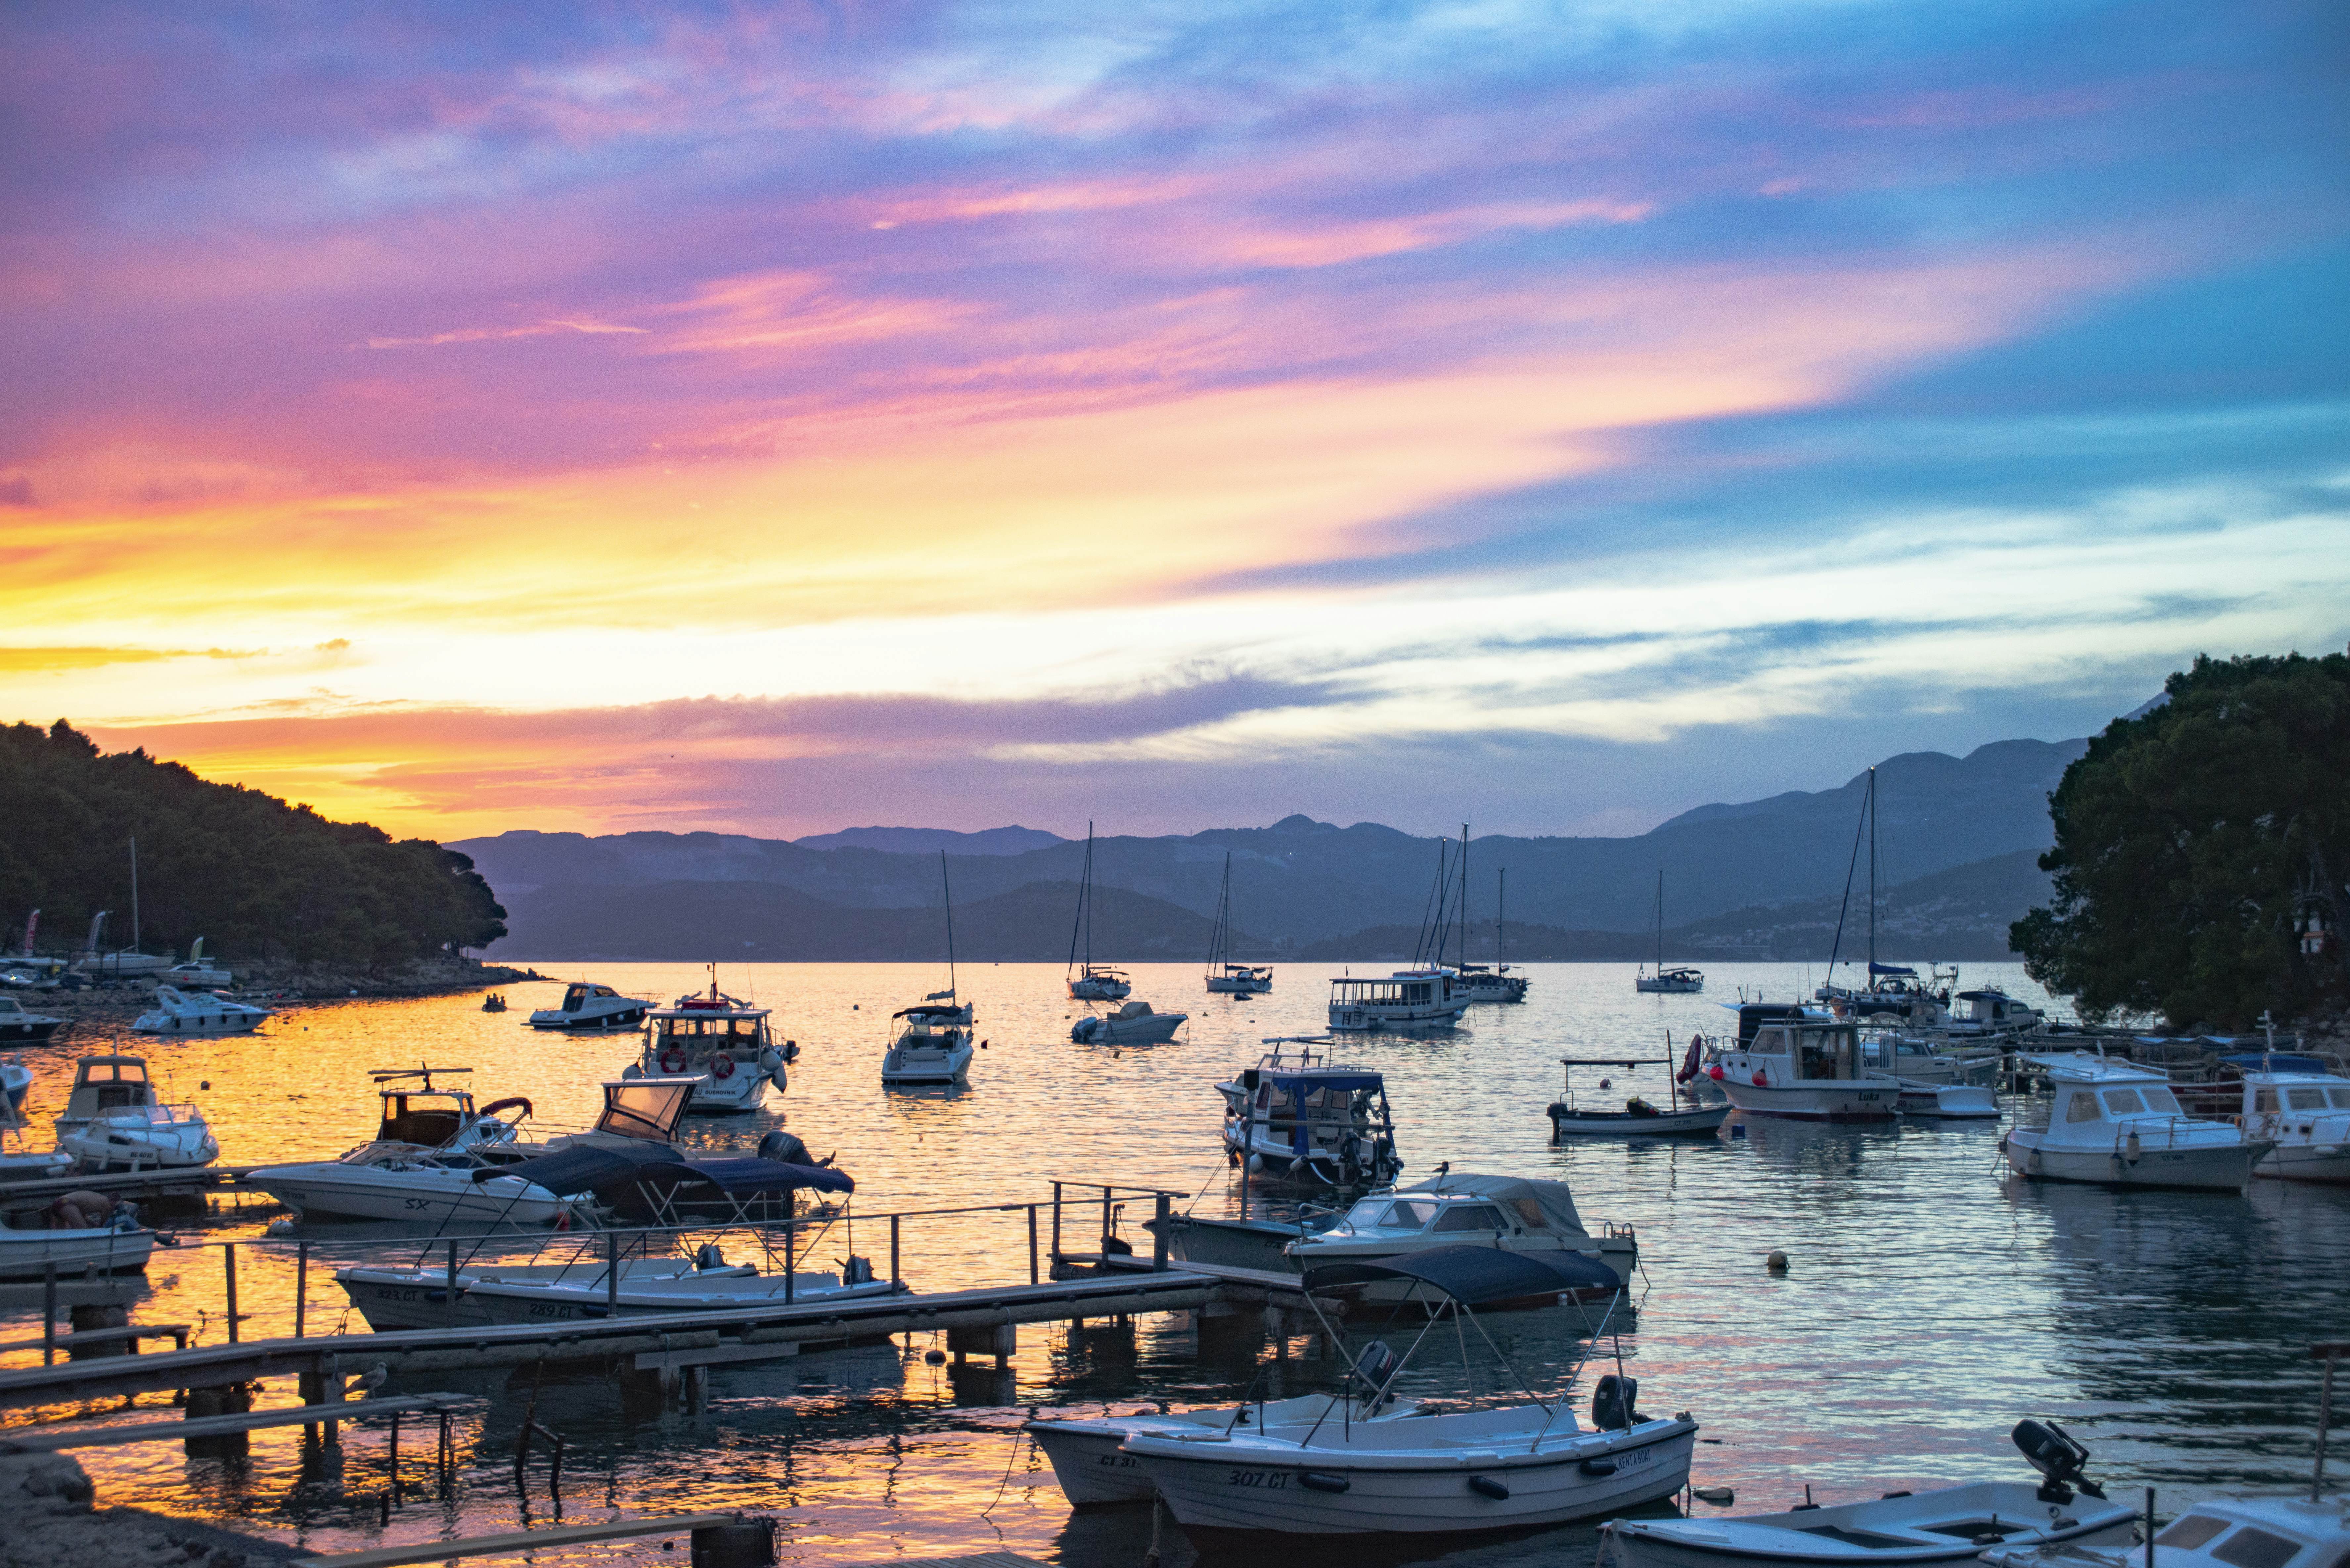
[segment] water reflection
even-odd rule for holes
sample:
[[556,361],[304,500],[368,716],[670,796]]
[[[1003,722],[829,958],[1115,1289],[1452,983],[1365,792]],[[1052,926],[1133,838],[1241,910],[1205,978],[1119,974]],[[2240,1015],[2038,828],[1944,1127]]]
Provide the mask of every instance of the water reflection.
[[[2350,1194],[2261,1182],[2248,1197],[2039,1186],[2003,1177],[1988,1125],[1830,1127],[1758,1121],[1742,1139],[1550,1145],[1547,1116],[1562,1054],[1659,1054],[1726,1015],[1704,997],[1635,996],[1628,965],[1539,966],[1525,1006],[1478,1008],[1464,1029],[1430,1037],[1348,1040],[1335,1054],[1387,1075],[1410,1180],[1452,1167],[1565,1179],[1586,1221],[1638,1228],[1645,1294],[1621,1344],[1648,1408],[1690,1410],[1702,1426],[1697,1480],[1735,1487],[1741,1510],[1920,1486],[2022,1474],[2004,1434],[2021,1416],[2055,1416],[2092,1445],[2108,1484],[2283,1483],[2306,1476],[2316,1381],[2304,1342],[2337,1334],[2341,1281],[2350,1277]],[[452,1495],[437,1495],[427,1433],[403,1432],[401,1504],[380,1523],[391,1478],[381,1428],[346,1428],[341,1469],[306,1466],[298,1428],[254,1434],[245,1459],[191,1459],[172,1444],[91,1451],[103,1492],[330,1551],[550,1519],[542,1459],[517,1492],[513,1449],[535,1385],[541,1423],[565,1434],[562,1517],[741,1506],[784,1511],[787,1561],[815,1563],[1009,1549],[1066,1563],[1139,1564],[1154,1534],[1150,1509],[1074,1516],[1017,1425],[1031,1413],[1210,1403],[1335,1386],[1341,1364],[1305,1325],[1273,1342],[1260,1314],[1023,1329],[1012,1365],[927,1366],[928,1339],[711,1371],[706,1403],[688,1410],[643,1378],[549,1370],[436,1374],[409,1386],[478,1394],[485,1404],[458,1422]],[[1220,1150],[1217,1080],[1258,1058],[1263,1036],[1319,1032],[1322,971],[1285,966],[1269,997],[1204,1000],[1191,966],[1137,966],[1137,994],[1193,1013],[1184,1037],[1149,1049],[1073,1045],[1059,966],[994,966],[966,976],[989,1042],[962,1090],[883,1093],[878,1079],[889,1012],[932,986],[915,966],[835,965],[723,971],[724,989],[779,1008],[778,1031],[803,1044],[788,1088],[757,1115],[690,1121],[695,1147],[743,1148],[782,1126],[858,1176],[857,1213],[1047,1199],[1052,1179],[1166,1185],[1209,1214],[1232,1210],[1239,1188]],[[290,1009],[258,1040],[190,1040],[148,1049],[170,1096],[202,1101],[233,1164],[332,1158],[374,1130],[368,1068],[421,1061],[474,1067],[483,1088],[532,1096],[535,1134],[585,1126],[633,1051],[628,1039],[536,1035],[521,1025],[529,987],[499,1016],[464,997]],[[308,1330],[365,1332],[329,1277],[338,1262],[414,1258],[430,1235],[352,1225],[261,1241],[275,1211],[224,1200],[140,1282],[66,1289],[129,1303],[140,1321],[190,1321],[200,1344],[224,1338],[222,1250],[196,1242],[255,1239],[238,1266],[245,1336],[292,1331],[298,1240],[310,1239]],[[1026,1278],[1026,1213],[1018,1210],[907,1220],[903,1273],[924,1290]],[[1512,1362],[1545,1393],[1590,1351],[1590,1322],[1566,1311],[1493,1314],[1487,1326]],[[1571,1526],[1510,1542],[1404,1543],[1369,1559],[1506,1567],[1587,1562],[1593,1532]],[[1406,1391],[1428,1398],[1508,1386],[1488,1358],[1466,1376],[1452,1350],[1414,1359]],[[707,983],[699,966],[607,965],[594,973],[633,995],[670,997]],[[1202,1559],[1238,1566],[1367,1558],[1361,1545],[1284,1542]],[[32,1053],[35,1116],[53,1114],[87,1041]],[[1726,966],[1710,977],[1720,997],[1743,985],[1791,996],[1805,977],[1789,968]],[[38,1287],[0,1287],[0,1337],[37,1334]],[[1666,1096],[1663,1070],[1613,1073],[1613,1093]],[[652,1542],[598,1549],[598,1563],[675,1562]],[[1350,1344],[1377,1332],[1401,1349],[1418,1326],[1352,1322]],[[1194,1559],[1163,1515],[1156,1525],[1166,1568]],[[1099,1229],[1096,1199],[1065,1216],[1072,1241]],[[1983,978],[2037,1000],[2018,971],[1993,967]],[[878,1261],[889,1241],[870,1226],[852,1244]],[[1773,1247],[1791,1255],[1787,1276],[1763,1272]]]

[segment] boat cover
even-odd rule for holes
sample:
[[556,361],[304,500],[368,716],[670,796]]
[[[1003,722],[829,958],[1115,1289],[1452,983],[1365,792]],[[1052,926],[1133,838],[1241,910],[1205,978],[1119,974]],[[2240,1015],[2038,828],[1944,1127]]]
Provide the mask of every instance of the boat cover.
[[2284,1052],[2257,1052],[2224,1055],[2220,1059],[2246,1069],[2269,1072],[2324,1075],[2329,1071],[2327,1065],[2317,1057]]
[[1618,1277],[1605,1264],[1578,1253],[1519,1253],[1490,1247],[1455,1246],[1373,1262],[1333,1263],[1306,1271],[1303,1277],[1309,1290],[1400,1277],[1419,1280],[1468,1306],[1579,1290],[1620,1288]]
[[1586,1234],[1566,1183],[1507,1176],[1451,1173],[1397,1189],[1400,1192],[1470,1193],[1499,1201],[1513,1210],[1530,1229],[1558,1231],[1575,1234]]
[[1378,1073],[1344,1070],[1330,1071],[1317,1070],[1290,1071],[1266,1068],[1262,1074],[1260,1081],[1288,1089],[1334,1088],[1347,1090],[1383,1089],[1383,1076]]
[[476,1183],[512,1175],[562,1197],[628,1181],[645,1180],[671,1185],[706,1181],[729,1193],[808,1188],[827,1191],[854,1191],[853,1179],[841,1171],[744,1157],[696,1161],[682,1159],[671,1148],[583,1146],[510,1165],[484,1168],[473,1173]]
[[1917,972],[1912,966],[1887,964],[1870,961],[1867,966],[1869,973],[1874,976],[1915,976]]

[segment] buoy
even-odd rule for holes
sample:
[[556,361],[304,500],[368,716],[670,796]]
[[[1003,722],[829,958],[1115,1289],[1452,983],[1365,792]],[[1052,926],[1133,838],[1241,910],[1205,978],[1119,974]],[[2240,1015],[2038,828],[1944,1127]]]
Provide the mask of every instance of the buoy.
[[927,1365],[935,1366],[944,1365],[948,1357],[943,1351],[934,1348],[925,1352],[924,1360]]
[[1248,1168],[1253,1172],[1261,1171],[1264,1166],[1262,1154],[1252,1154],[1248,1160]]
[[2126,1145],[2126,1162],[2131,1165],[2137,1165],[2141,1158],[2142,1148],[2140,1134],[2133,1128],[2127,1135]]
[[1789,1268],[1789,1261],[1783,1251],[1774,1249],[1766,1257],[1766,1268],[1769,1272],[1775,1274],[1785,1274]]
[[1691,1488],[1691,1495],[1700,1500],[1714,1505],[1727,1506],[1735,1501],[1735,1495],[1732,1488],[1718,1486],[1706,1486]]
[[212,1085],[209,1080],[200,1081],[200,1091],[211,1091]]
[[1612,1088],[1612,1079],[1603,1077],[1598,1085],[1601,1090],[1607,1090]]

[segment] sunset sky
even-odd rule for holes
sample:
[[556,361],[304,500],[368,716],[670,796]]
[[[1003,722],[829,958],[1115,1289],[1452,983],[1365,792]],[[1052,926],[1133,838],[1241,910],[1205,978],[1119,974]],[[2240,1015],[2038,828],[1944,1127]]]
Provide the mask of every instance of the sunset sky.
[[54,721],[406,834],[707,827],[791,836],[867,823],[1162,832],[1312,815],[1508,832],[1637,832],[1692,804],[1830,785],[1887,753],[2090,733],[2196,653],[2338,649],[2350,636],[2350,140],[2339,5],[1756,3],[763,6],[408,4],[17,5],[0,13],[0,718]]

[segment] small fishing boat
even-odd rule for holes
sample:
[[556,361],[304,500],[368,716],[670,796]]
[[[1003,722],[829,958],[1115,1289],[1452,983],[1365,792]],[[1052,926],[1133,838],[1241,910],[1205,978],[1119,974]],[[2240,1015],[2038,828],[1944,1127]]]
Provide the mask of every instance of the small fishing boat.
[[1163,1044],[1171,1040],[1179,1028],[1188,1021],[1188,1013],[1155,1012],[1146,1001],[1129,1000],[1109,1014],[1084,1016],[1073,1027],[1070,1038],[1079,1044],[1128,1045]]
[[1802,1010],[1793,1015],[1774,1004],[1759,1004],[1769,1012],[1749,1027],[1742,1005],[1741,1044],[1720,1054],[1709,1074],[1734,1106],[1752,1115],[1805,1120],[1856,1122],[1891,1120],[1898,1110],[1899,1085],[1892,1078],[1867,1071],[1861,1064],[1857,1024]]
[[1856,1504],[1804,1507],[1779,1514],[1696,1519],[1612,1520],[1601,1525],[1601,1559],[1622,1568],[1811,1568],[1821,1563],[1963,1563],[1982,1555],[1985,1548],[2128,1546],[2136,1537],[2134,1510],[2106,1500],[2102,1490],[2079,1473],[2087,1451],[2053,1424],[2025,1421],[2014,1428],[2013,1439],[2045,1479],[2041,1483],[1984,1482],[1918,1492],[1898,1490]]
[[[1229,1159],[1253,1175],[1336,1187],[1378,1186],[1391,1182],[1403,1167],[1396,1153],[1393,1121],[1380,1073],[1331,1064],[1306,1041],[1266,1040],[1275,1049],[1216,1088],[1223,1100],[1222,1139]],[[1283,1045],[1299,1043],[1301,1051],[1285,1054]]]
[[544,1030],[636,1030],[654,1005],[649,1001],[624,996],[609,986],[583,981],[569,984],[561,1002],[553,1008],[536,1010],[529,1016],[529,1026]]
[[57,1017],[36,1013],[26,1009],[16,997],[0,996],[0,1043],[15,1045],[42,1044],[51,1039],[62,1025],[63,1020]]
[[1705,982],[1702,971],[1688,966],[1665,967],[1662,962],[1664,872],[1659,869],[1655,903],[1655,970],[1652,974],[1645,964],[1636,975],[1636,992],[1640,993],[1690,994],[1701,992]]
[[2289,1180],[2331,1183],[2350,1183],[2350,1080],[2322,1072],[2279,1066],[2243,1072],[2240,1126],[2250,1135],[2272,1141],[2273,1148],[2254,1168],[2254,1176]]
[[[473,1179],[478,1170],[516,1165],[529,1156],[519,1139],[519,1122],[532,1114],[531,1101],[520,1096],[499,1099],[477,1110],[470,1091],[436,1085],[432,1079],[471,1074],[471,1068],[383,1069],[370,1075],[380,1098],[380,1126],[375,1137],[334,1159],[265,1167],[248,1172],[245,1182],[268,1193],[305,1220],[403,1220],[440,1224],[454,1220],[539,1226],[555,1222],[566,1208],[559,1196],[508,1177],[484,1186]],[[518,1112],[512,1121],[499,1119],[504,1111]]]
[[[1551,1259],[1567,1254],[1601,1263],[1610,1272],[1609,1292],[1627,1282],[1638,1263],[1638,1237],[1629,1227],[1607,1226],[1598,1237],[1586,1231],[1565,1182],[1446,1170],[1424,1181],[1366,1196],[1335,1221],[1299,1237],[1286,1249],[1294,1268],[1304,1273],[1336,1262],[1386,1262],[1460,1245],[1472,1245]],[[1366,1286],[1363,1299],[1375,1304],[1402,1301],[1409,1293],[1411,1281],[1392,1280]]]
[[2248,1183],[2252,1169],[2276,1145],[2230,1123],[2192,1119],[2184,1115],[2164,1073],[2084,1052],[2026,1055],[2022,1059],[2045,1071],[2054,1092],[2046,1127],[2012,1128],[2002,1137],[2002,1149],[2012,1170],[2029,1178],[2118,1186],[2176,1187],[2240,1190]]
[[1400,971],[1384,979],[1343,977],[1330,981],[1331,992],[1327,1008],[1328,1027],[1334,1031],[1366,1032],[1449,1028],[1458,1023],[1469,1004],[1469,997],[1450,969],[1431,968]]
[[637,1062],[623,1072],[638,1075],[695,1079],[698,1083],[688,1108],[691,1114],[735,1114],[758,1110],[770,1085],[780,1092],[787,1087],[786,1063],[798,1054],[795,1044],[775,1044],[769,1024],[772,1010],[752,1005],[720,992],[713,963],[708,993],[681,996],[671,1006],[650,1010],[646,1040]]
[[[1679,1078],[1669,1080],[1669,1107],[1658,1107],[1638,1094],[1627,1098],[1623,1110],[1600,1110],[1576,1105],[1571,1074],[1577,1066],[1630,1068],[1645,1065],[1674,1065],[1672,1057],[1650,1059],[1560,1058],[1564,1069],[1562,1097],[1545,1108],[1552,1124],[1552,1141],[1556,1144],[1581,1137],[1715,1137],[1731,1111],[1730,1105],[1704,1106],[1693,1102],[1686,1107],[1679,1103]],[[1692,1041],[1690,1057],[1693,1064],[1700,1043]]]
[[1273,972],[1270,967],[1235,962],[1231,958],[1231,855],[1229,850],[1225,856],[1222,878],[1204,976],[1206,991],[1211,994],[1257,995],[1271,992]]
[[192,1104],[170,1105],[161,1100],[149,1078],[145,1059],[133,1055],[107,1054],[79,1058],[65,1110],[55,1121],[58,1147],[75,1154],[81,1169],[104,1172],[199,1168],[218,1157],[218,1145],[203,1116]]
[[[1307,1426],[1336,1414],[1336,1397],[1324,1393],[1181,1412],[1141,1410],[1128,1416],[1032,1419],[1022,1426],[1052,1464],[1056,1480],[1072,1505],[1083,1507],[1149,1501],[1156,1492],[1138,1457],[1119,1451],[1128,1438],[1146,1433],[1181,1438]],[[1388,1397],[1388,1404],[1374,1409],[1367,1399],[1358,1399],[1342,1419],[1357,1424],[1418,1415],[1421,1407]],[[1385,1344],[1374,1341],[1373,1353],[1386,1351]]]
[[502,1013],[508,1011],[508,1002],[501,992],[491,992],[484,997],[480,1010],[485,1012]]
[[26,1139],[30,1125],[23,1116],[22,1103],[31,1075],[20,1061],[0,1061],[0,1180],[32,1180],[54,1179],[69,1173],[77,1163],[74,1154],[59,1147],[42,1152],[30,1149]]
[[[1617,1514],[1677,1492],[1686,1481],[1698,1428],[1685,1414],[1659,1419],[1636,1413],[1636,1381],[1611,1374],[1595,1386],[1592,1426],[1582,1428],[1561,1397],[1485,1409],[1353,1421],[1357,1400],[1343,1400],[1317,1419],[1245,1430],[1135,1433],[1118,1450],[1135,1458],[1187,1533],[1236,1532],[1294,1534],[1444,1533],[1516,1529]],[[1343,1338],[1322,1314],[1314,1293],[1339,1286],[1402,1279],[1430,1298],[1431,1331],[1444,1316],[1474,1324],[1473,1307],[1607,1288],[1614,1276],[1597,1262],[1569,1254],[1532,1255],[1464,1245],[1381,1263],[1343,1263],[1308,1271],[1306,1301],[1334,1345]],[[1356,1359],[1347,1377],[1374,1406],[1384,1399],[1412,1358]]]
[[2040,1030],[2045,1023],[2044,1012],[2013,998],[1995,986],[1959,993],[1950,1016],[1942,1026],[1948,1033],[1963,1036],[2010,1037]]
[[1091,919],[1093,905],[1094,831],[1089,820],[1084,853],[1076,912],[1073,924],[1072,941],[1066,982],[1069,998],[1079,1001],[1122,1001],[1131,994],[1131,984],[1122,971],[1113,967],[1095,965],[1091,956]]
[[244,1002],[217,992],[187,992],[169,984],[158,984],[154,990],[156,1007],[135,1017],[130,1028],[140,1033],[182,1036],[212,1036],[249,1033],[274,1015],[272,1010]]
[[0,1281],[40,1281],[53,1265],[59,1277],[78,1276],[92,1271],[109,1274],[142,1272],[159,1240],[158,1234],[125,1215],[109,1227],[32,1230],[14,1228],[0,1220]]
[[203,950],[206,939],[199,937],[192,942],[188,959],[163,971],[158,979],[183,989],[206,991],[234,985],[234,973],[204,956]]
[[949,1086],[964,1082],[975,1050],[969,1028],[935,1023],[931,1016],[918,1009],[909,1009],[893,1015],[893,1021],[904,1020],[902,1030],[883,1057],[880,1078],[885,1087]]

